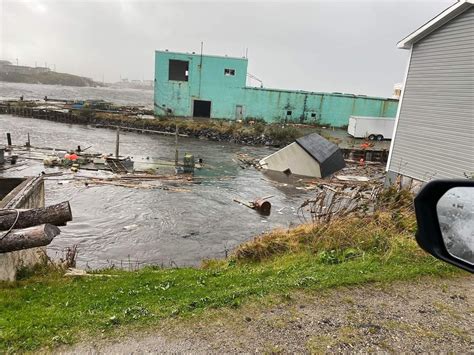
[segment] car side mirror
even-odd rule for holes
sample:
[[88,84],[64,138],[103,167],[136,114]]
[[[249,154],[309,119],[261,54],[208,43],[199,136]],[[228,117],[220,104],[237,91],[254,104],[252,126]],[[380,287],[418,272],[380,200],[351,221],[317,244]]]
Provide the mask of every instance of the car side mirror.
[[416,239],[420,247],[437,258],[470,272],[474,274],[474,181],[466,180],[433,180],[423,187],[414,200],[418,230]]

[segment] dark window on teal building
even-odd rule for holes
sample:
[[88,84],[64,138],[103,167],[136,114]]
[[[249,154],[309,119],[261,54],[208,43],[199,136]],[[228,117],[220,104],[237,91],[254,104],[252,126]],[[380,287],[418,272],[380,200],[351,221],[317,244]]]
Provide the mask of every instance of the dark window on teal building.
[[224,75],[227,76],[235,76],[235,69],[224,69]]
[[292,115],[292,111],[290,110],[287,111],[287,116],[291,116]]
[[175,60],[171,59],[170,61],[169,59],[169,80],[182,81],[188,81],[189,67],[189,62],[187,61]]
[[316,117],[316,113],[311,113],[311,117],[314,118]]

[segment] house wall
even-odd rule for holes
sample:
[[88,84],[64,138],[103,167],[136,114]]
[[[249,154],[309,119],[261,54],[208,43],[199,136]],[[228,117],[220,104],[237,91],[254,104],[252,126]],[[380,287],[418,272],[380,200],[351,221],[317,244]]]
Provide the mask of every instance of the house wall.
[[260,165],[265,169],[282,172],[290,168],[291,174],[314,177],[321,177],[321,173],[319,163],[300,146],[295,142],[294,142],[260,161]]
[[399,114],[397,127],[394,137],[388,169],[391,174],[396,173],[422,181],[443,178],[464,178],[466,174],[474,174],[474,12],[474,6],[414,44],[404,90],[402,105]]
[[[35,178],[26,178],[20,185],[15,182],[10,186],[15,186],[9,194],[3,197],[0,201],[0,208],[19,209],[35,208],[44,207],[45,203],[44,187],[44,183],[41,177]],[[40,247],[5,253],[0,253],[0,280],[14,281],[18,270],[22,267],[30,267],[44,260],[45,252],[45,247]],[[12,179],[5,179],[5,181],[0,180],[1,185],[6,186],[6,181]]]
[[[193,117],[193,100],[197,99],[211,101],[211,118],[237,119],[236,106],[243,106],[243,113],[242,118],[255,119],[262,119],[268,122],[282,122],[315,123],[337,127],[347,126],[350,115],[385,117],[395,117],[399,100],[394,99],[331,93],[323,93],[255,88],[246,86],[248,60],[244,58],[236,58],[199,55],[157,51],[155,58],[155,115],[164,116]],[[189,72],[188,81],[178,81],[168,80],[169,63],[170,59],[189,61]],[[235,76],[224,76],[224,68],[230,68],[235,70]],[[167,108],[172,109],[170,113],[165,112]]]

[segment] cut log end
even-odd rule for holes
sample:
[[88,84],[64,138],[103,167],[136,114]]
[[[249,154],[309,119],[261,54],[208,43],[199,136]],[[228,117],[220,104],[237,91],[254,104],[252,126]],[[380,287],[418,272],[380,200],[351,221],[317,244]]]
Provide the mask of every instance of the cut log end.
[[0,240],[0,253],[3,253],[44,246],[49,245],[56,236],[60,234],[60,229],[56,226],[49,224],[45,224],[37,226],[18,230],[13,230],[1,239]]
[[51,224],[45,224],[44,227],[44,233],[46,237],[52,239],[61,233],[60,229],[56,226]]

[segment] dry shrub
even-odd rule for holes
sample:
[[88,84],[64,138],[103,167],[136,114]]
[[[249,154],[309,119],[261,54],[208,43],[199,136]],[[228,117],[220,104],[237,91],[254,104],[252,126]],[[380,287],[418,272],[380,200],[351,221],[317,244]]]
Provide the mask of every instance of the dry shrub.
[[407,189],[399,189],[394,185],[383,190],[378,194],[377,199],[377,209],[380,210],[391,211],[402,210],[414,211],[413,199],[414,197],[412,193]]
[[384,255],[393,247],[399,244],[400,240],[412,239],[416,230],[416,220],[411,205],[412,197],[403,192],[392,193],[387,198],[382,207],[372,215],[363,217],[352,215],[338,218],[328,223],[312,224],[305,224],[288,231],[277,230],[263,235],[239,246],[233,253],[233,257],[238,260],[259,261],[273,256],[290,252],[309,251],[317,254],[324,252],[343,253],[348,250],[355,251],[355,254],[369,252]]
[[238,261],[258,261],[266,259],[272,256],[292,252],[309,251],[316,254],[323,252],[331,252],[344,254],[346,250],[351,250],[351,254],[360,254],[367,252],[384,255],[402,239],[412,238],[413,234],[410,228],[404,229],[399,227],[402,223],[411,226],[416,222],[413,214],[407,215],[398,215],[395,220],[391,212],[378,212],[373,215],[364,217],[350,216],[342,217],[327,223],[314,225],[306,224],[288,231],[277,230],[263,235],[241,245],[234,251],[233,256]]
[[292,142],[303,135],[301,131],[296,127],[290,125],[284,126],[277,125],[273,125],[268,127],[266,134],[274,141],[279,143],[284,144]]

